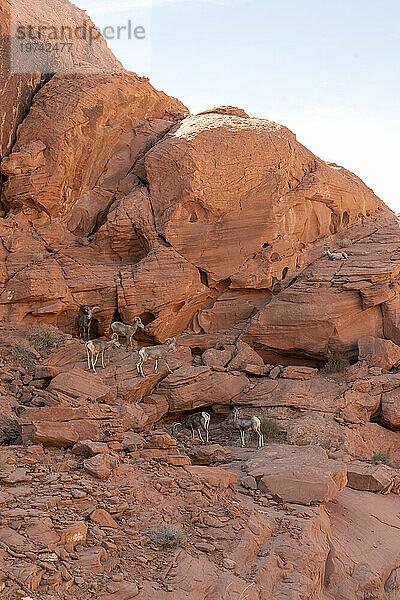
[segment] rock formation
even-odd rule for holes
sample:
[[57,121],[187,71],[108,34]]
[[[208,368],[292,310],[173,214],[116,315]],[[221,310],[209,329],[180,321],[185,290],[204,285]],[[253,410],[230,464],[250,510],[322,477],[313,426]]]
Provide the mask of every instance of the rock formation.
[[[391,600],[399,587],[398,505],[400,456],[400,232],[397,217],[351,172],[313,156],[286,127],[249,116],[241,109],[223,105],[192,116],[180,101],[156,90],[146,79],[124,70],[99,36],[90,47],[76,40],[70,53],[42,63],[31,76],[14,69],[9,48],[17,40],[11,9],[24,20],[91,28],[87,15],[64,0],[50,0],[44,14],[43,3],[0,0],[1,50],[0,95],[2,111],[0,125],[1,216],[0,221],[0,509],[0,591],[2,598],[131,600],[197,599],[250,600],[373,600],[386,593]],[[77,338],[76,317],[83,306],[99,306],[92,323],[92,336],[108,337],[113,319],[131,323],[139,315],[146,327],[136,335],[136,351],[111,350],[104,370],[88,371],[83,341]],[[267,447],[238,449],[230,415],[232,406],[261,419]],[[211,412],[210,446],[201,446],[185,432],[170,438],[171,423],[200,408]],[[156,372],[146,363],[144,379],[136,371],[139,347],[166,341],[176,335],[177,348]],[[346,250],[347,260],[330,262],[324,247]]]

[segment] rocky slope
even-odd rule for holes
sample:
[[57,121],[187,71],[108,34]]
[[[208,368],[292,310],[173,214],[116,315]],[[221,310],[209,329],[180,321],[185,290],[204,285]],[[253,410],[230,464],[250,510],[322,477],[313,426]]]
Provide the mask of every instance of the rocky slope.
[[[192,116],[181,102],[154,89],[147,79],[125,71],[99,38],[89,51],[83,40],[50,69],[47,63],[35,75],[13,74],[10,65],[10,2],[0,0],[2,43],[0,154],[2,216],[0,220],[0,410],[0,591],[6,600],[67,598],[113,600],[175,598],[239,600],[375,600],[385,592],[391,600],[399,587],[400,391],[400,334],[399,330],[400,232],[397,218],[353,173],[315,157],[285,126],[250,117],[240,108],[220,107]],[[88,372],[84,344],[77,338],[76,319],[82,305],[100,306],[92,325],[93,335],[108,337],[113,319],[131,322],[139,315],[146,327],[137,337],[137,351],[109,350],[105,369]],[[178,444],[168,436],[172,422],[202,407],[211,411],[211,445],[204,448],[181,433]],[[233,405],[262,419],[267,448],[239,450],[229,411]],[[177,336],[177,350],[160,363],[158,374],[146,363],[144,379],[137,374],[138,347],[164,341],[171,336]],[[64,0],[51,0],[45,19],[57,25],[87,22],[87,16]],[[174,538],[172,550],[159,545],[163,523]],[[324,246],[348,253],[345,261],[329,261]],[[29,7],[29,18],[44,19],[41,1]],[[28,19],[27,7],[14,3],[22,19]]]

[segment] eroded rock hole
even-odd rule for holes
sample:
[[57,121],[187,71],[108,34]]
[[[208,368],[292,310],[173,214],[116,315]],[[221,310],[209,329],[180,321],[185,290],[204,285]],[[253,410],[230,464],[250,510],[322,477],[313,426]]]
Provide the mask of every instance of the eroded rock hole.
[[156,318],[156,317],[153,312],[148,311],[146,311],[138,315],[142,321],[142,323],[146,326],[153,322]]
[[334,213],[331,214],[330,229],[330,233],[332,233],[332,234],[337,232],[339,225],[339,217]]
[[286,277],[288,273],[288,267],[285,267],[282,272],[282,279],[283,281]]
[[200,275],[201,283],[206,286],[209,287],[208,276],[208,274],[204,271],[202,269],[198,269]]
[[343,214],[342,219],[342,224],[343,226],[347,226],[349,223],[349,214],[346,210]]
[[186,305],[185,301],[183,301],[173,306],[172,309],[173,313],[176,314]]

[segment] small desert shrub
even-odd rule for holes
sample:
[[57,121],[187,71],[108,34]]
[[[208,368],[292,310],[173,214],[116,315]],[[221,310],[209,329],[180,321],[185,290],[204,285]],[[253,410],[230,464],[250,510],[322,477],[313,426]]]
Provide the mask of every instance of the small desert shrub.
[[39,264],[44,261],[44,257],[43,253],[39,252],[36,252],[32,254],[30,262],[32,263],[30,264]]
[[326,363],[321,367],[320,372],[323,374],[328,374],[339,373],[343,371],[350,366],[349,360],[339,355],[332,355]]
[[21,360],[22,364],[30,374],[33,372],[35,363],[34,362],[34,358],[36,354],[35,350],[32,346],[27,339],[21,339],[16,341],[13,345],[11,349],[11,354]]
[[338,240],[338,246],[341,248],[346,248],[352,244],[352,240],[348,238],[343,238]]
[[37,324],[28,333],[26,337],[28,342],[35,350],[41,354],[47,354],[55,345],[59,345],[63,339],[62,333],[54,326],[47,324]]
[[163,549],[170,549],[185,546],[187,539],[186,533],[178,526],[170,524],[164,524],[162,528],[153,531],[150,536],[150,543],[153,545]]
[[376,464],[383,464],[388,466],[392,466],[392,464],[391,459],[389,454],[381,452],[374,454],[372,458],[373,463]]
[[284,433],[285,433],[278,423],[273,419],[269,419],[265,418],[267,419],[262,419],[261,424],[261,431],[264,437],[264,441],[266,442],[270,440],[276,440],[284,437]]

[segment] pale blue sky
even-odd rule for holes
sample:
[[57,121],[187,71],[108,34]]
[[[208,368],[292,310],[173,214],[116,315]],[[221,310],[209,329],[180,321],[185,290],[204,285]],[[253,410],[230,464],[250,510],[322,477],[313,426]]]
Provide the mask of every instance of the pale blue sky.
[[322,158],[338,163],[356,172],[392,208],[400,212],[400,195],[397,188],[398,148],[400,133],[400,0],[153,0],[78,0],[74,3],[85,9],[98,26],[124,24],[130,18],[134,26],[144,25],[147,31],[147,40],[109,40],[109,46],[126,68],[148,76],[155,87],[179,98],[193,112],[224,104],[231,104],[245,109],[250,115],[266,118],[286,125],[296,133],[299,140]]

